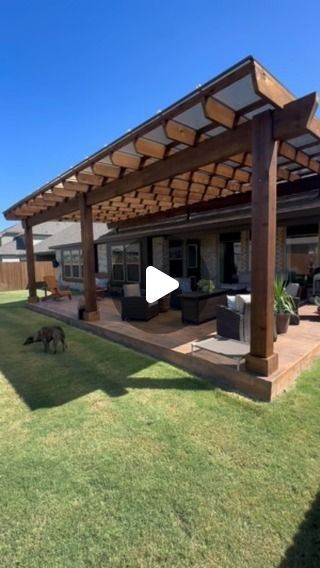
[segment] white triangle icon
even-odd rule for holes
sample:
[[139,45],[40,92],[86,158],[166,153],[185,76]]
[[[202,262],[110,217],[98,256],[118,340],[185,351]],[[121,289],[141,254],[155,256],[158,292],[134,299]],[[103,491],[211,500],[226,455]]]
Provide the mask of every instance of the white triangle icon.
[[156,301],[168,294],[179,287],[179,281],[169,276],[163,272],[152,266],[148,266],[146,270],[146,299],[149,304]]

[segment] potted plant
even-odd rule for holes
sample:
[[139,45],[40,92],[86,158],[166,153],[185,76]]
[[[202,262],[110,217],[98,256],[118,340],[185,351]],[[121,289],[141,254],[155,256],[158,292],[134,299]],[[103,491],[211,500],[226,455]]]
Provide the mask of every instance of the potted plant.
[[280,279],[276,279],[274,285],[274,309],[276,320],[276,329],[278,334],[282,334],[287,332],[290,320],[290,316],[294,313],[294,307],[293,302],[291,297],[286,290],[284,283],[284,281]]
[[203,292],[210,293],[215,289],[215,285],[213,281],[209,279],[202,279],[198,281],[197,286],[199,290]]

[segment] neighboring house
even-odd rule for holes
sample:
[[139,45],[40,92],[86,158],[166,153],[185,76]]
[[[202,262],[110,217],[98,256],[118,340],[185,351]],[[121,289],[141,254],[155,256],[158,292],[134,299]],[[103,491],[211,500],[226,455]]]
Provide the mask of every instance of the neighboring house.
[[19,222],[14,225],[7,228],[1,231],[0,232],[0,247],[10,242],[16,237],[23,232],[22,225],[22,224],[23,223]]
[[[83,275],[82,247],[81,242],[81,232],[79,223],[71,223],[71,226],[51,237],[46,243],[54,255],[59,264],[57,268],[57,275],[59,282],[75,289],[82,289]],[[94,248],[95,262],[95,272],[98,274],[109,275],[109,262],[107,258],[107,247],[105,242],[99,243],[100,237],[108,235],[109,232],[106,223],[94,223],[93,227],[95,244]]]
[[[0,232],[0,262],[17,262],[24,261],[26,256],[24,230],[21,223],[18,223],[13,226],[6,229]],[[52,260],[55,258],[55,252],[49,249],[50,239],[65,229],[75,224],[71,222],[47,222],[38,225],[33,232],[33,239],[35,258],[37,261]]]

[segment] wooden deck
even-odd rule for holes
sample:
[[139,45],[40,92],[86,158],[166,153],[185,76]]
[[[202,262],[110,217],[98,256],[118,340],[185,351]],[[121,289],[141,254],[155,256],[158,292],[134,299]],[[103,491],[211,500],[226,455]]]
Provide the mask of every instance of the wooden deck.
[[100,320],[92,323],[77,320],[77,300],[75,296],[71,301],[66,300],[41,302],[27,305],[30,309],[56,318],[100,336],[132,348],[185,369],[207,380],[213,385],[232,390],[262,401],[270,401],[283,391],[295,380],[302,370],[308,367],[314,358],[320,355],[320,318],[317,314],[314,306],[307,305],[300,308],[301,322],[299,326],[290,326],[287,334],[278,337],[275,348],[279,356],[279,369],[268,378],[251,374],[242,369],[238,373],[235,362],[220,356],[201,351],[191,354],[191,342],[206,338],[215,333],[215,319],[199,326],[181,324],[181,312],[171,310],[156,317],[148,322],[123,322],[120,316],[118,302],[108,298],[99,302]]

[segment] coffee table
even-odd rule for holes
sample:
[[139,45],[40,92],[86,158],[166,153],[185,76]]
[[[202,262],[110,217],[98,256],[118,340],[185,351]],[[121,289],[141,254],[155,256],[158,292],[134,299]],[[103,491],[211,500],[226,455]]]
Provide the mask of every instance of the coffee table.
[[182,323],[192,323],[197,325],[215,318],[216,316],[216,309],[218,305],[225,305],[226,301],[226,290],[218,289],[211,292],[197,292],[181,293]]
[[215,336],[204,340],[192,342],[192,353],[200,349],[217,354],[222,355],[228,358],[235,359],[237,364],[237,369],[239,372],[242,359],[243,361],[245,357],[250,351],[250,344],[231,339],[225,338],[219,336]]

